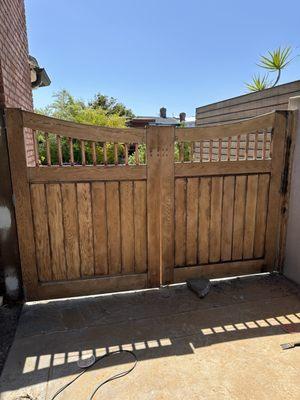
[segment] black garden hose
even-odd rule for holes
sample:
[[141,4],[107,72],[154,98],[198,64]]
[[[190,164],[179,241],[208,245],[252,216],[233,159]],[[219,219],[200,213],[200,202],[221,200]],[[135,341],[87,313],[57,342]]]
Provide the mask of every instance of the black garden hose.
[[73,379],[58,390],[51,398],[51,400],[53,400],[68,387],[71,385],[89,369],[102,360],[110,356],[121,353],[127,353],[131,354],[134,358],[134,365],[129,369],[125,371],[119,373],[110,377],[104,381],[100,382],[94,389],[88,400],[92,400],[94,397],[97,391],[104,385],[109,382],[127,375],[128,374],[133,371],[136,366],[138,361],[136,356],[135,353],[129,350],[125,350],[121,349],[116,351],[107,353],[100,357],[96,358],[95,362],[91,365],[85,368]]

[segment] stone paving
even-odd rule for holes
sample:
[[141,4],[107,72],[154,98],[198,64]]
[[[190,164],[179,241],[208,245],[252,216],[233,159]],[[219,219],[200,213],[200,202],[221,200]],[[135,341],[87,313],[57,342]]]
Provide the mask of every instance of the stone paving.
[[[120,348],[133,350],[139,361],[133,373],[107,384],[96,394],[95,399],[138,399],[149,400],[182,399],[275,400],[300,398],[300,348],[283,351],[280,347],[281,343],[300,340],[300,287],[277,275],[263,276],[214,282],[207,297],[200,299],[184,285],[180,285],[145,291],[30,303],[24,305],[16,335],[1,377],[1,400],[15,400],[24,397],[40,400],[50,400],[55,391],[78,373],[77,360],[94,354],[98,356]],[[56,399],[88,399],[96,384],[114,374],[127,369],[132,365],[131,355],[125,353],[112,356],[93,367]]]

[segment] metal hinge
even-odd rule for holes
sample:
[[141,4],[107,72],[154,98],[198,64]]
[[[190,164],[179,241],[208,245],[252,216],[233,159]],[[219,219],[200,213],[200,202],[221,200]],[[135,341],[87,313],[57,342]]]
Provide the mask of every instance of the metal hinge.
[[280,192],[283,194],[286,194],[287,192],[288,185],[289,171],[290,152],[291,146],[291,137],[289,136],[287,136],[286,141],[286,151],[284,164],[284,168],[282,173],[281,184]]

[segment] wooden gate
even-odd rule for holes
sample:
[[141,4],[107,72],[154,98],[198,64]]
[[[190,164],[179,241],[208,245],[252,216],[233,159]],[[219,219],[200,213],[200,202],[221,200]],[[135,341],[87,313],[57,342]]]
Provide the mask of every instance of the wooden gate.
[[[146,129],[114,129],[72,123],[15,109],[7,109],[6,114],[10,162],[14,194],[23,281],[27,299],[55,298],[152,287],[175,282],[181,282],[190,277],[205,276],[211,278],[270,271],[278,268],[280,256],[280,244],[284,237],[284,225],[281,210],[285,200],[285,185],[288,167],[287,150],[293,129],[294,119],[292,112],[279,111],[235,124],[203,128],[182,128],[151,126]],[[24,143],[24,127],[35,131],[35,150],[36,166],[26,167]]]

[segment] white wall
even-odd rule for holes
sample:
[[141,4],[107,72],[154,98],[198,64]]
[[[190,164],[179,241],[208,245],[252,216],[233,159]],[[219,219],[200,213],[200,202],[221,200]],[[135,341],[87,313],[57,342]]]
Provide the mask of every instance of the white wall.
[[298,110],[298,119],[295,141],[295,146],[293,160],[291,181],[291,185],[289,209],[287,232],[286,249],[283,273],[290,279],[300,284],[300,96],[290,98],[289,105],[289,109],[294,110]]

